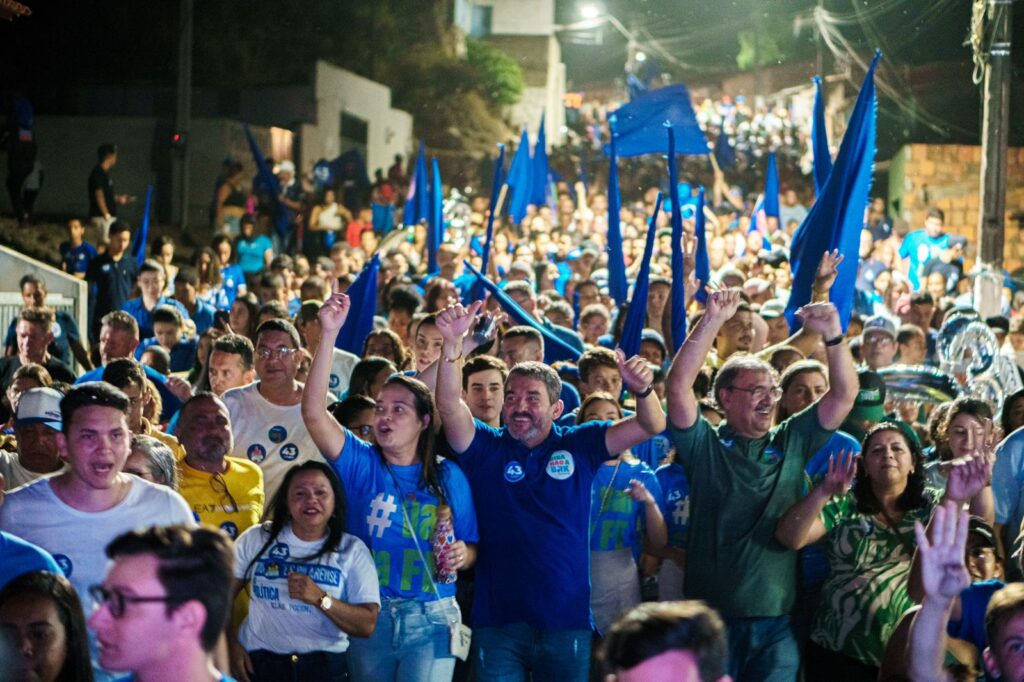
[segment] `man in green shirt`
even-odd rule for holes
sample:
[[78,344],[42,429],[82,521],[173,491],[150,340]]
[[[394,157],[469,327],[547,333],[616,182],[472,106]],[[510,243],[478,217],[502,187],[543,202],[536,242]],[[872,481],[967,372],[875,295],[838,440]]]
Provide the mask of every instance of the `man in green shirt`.
[[858,381],[852,357],[845,343],[838,313],[831,303],[810,304],[797,311],[805,329],[824,338],[828,360],[830,388],[819,401],[773,428],[774,407],[781,394],[777,373],[764,361],[747,354],[732,355],[720,369],[714,383],[714,396],[726,419],[717,429],[702,418],[692,386],[723,324],[733,317],[741,302],[739,289],[725,289],[709,294],[705,314],[678,352],[669,374],[667,388],[669,423],[679,459],[691,484],[691,524],[688,536],[684,592],[688,598],[705,600],[722,614],[727,626],[730,655],[730,674],[735,682],[796,680],[800,655],[788,620],[796,592],[797,553],[786,549],[774,539],[774,528],[785,511],[800,498],[805,460],[822,448],[849,412],[857,395]]

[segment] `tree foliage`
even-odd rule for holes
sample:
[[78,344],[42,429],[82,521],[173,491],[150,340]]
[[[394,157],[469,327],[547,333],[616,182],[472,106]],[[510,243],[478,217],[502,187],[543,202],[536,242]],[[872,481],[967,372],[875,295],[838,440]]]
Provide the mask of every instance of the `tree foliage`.
[[522,70],[516,61],[503,52],[478,40],[467,39],[467,63],[478,73],[480,90],[493,102],[500,105],[512,105],[520,101],[524,88],[524,79]]

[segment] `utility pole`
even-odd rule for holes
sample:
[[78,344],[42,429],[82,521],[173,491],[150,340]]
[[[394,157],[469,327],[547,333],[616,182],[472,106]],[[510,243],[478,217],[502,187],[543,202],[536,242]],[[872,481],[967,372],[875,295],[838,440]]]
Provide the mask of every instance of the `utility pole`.
[[176,185],[173,202],[172,222],[176,223],[181,231],[185,230],[188,219],[191,147],[192,58],[193,46],[193,0],[179,0],[178,58],[175,127],[172,149],[172,185]]
[[1013,0],[988,0],[989,41],[984,72],[983,98],[982,159],[980,175],[981,207],[978,230],[979,260],[982,265],[997,271],[1002,271],[1005,229],[1006,184],[1011,68],[1011,12]]

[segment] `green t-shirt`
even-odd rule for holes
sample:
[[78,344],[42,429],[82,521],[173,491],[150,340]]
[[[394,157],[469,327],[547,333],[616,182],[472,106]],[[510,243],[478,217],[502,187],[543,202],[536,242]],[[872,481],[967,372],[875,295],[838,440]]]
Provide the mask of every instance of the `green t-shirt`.
[[798,553],[782,546],[774,537],[776,524],[786,510],[800,499],[805,461],[827,443],[833,432],[820,427],[816,403],[788,419],[761,438],[751,440],[740,437],[725,422],[715,429],[701,416],[688,430],[670,426],[679,461],[690,483],[690,527],[688,533],[684,593],[687,598],[705,600],[725,617],[776,617],[789,614],[794,604]]
[[830,574],[823,586],[821,603],[815,615],[811,637],[817,644],[873,666],[880,665],[886,643],[902,617],[915,603],[908,594],[907,585],[915,540],[914,521],[920,521],[926,525],[933,507],[939,497],[938,491],[927,490],[928,504],[905,513],[897,524],[899,536],[883,521],[858,511],[853,493],[831,500],[822,511],[822,518],[828,533],[825,541]]

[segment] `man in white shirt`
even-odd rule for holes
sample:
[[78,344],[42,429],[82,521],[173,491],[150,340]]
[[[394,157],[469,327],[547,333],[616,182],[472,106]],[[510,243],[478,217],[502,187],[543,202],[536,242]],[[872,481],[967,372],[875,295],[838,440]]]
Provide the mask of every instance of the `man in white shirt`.
[[15,417],[14,427],[17,452],[0,451],[0,473],[5,477],[7,489],[12,490],[38,478],[62,470],[63,464],[57,452],[57,435],[61,430],[60,402],[63,395],[53,388],[39,387],[27,390],[20,397]]
[[[258,327],[255,354],[257,382],[224,392],[222,399],[230,414],[234,437],[234,446],[230,455],[257,463],[263,469],[266,500],[272,499],[288,469],[305,461],[322,458],[302,419],[301,404],[303,385],[295,380],[301,358],[299,334],[295,327],[285,320],[272,319],[264,322]],[[328,395],[329,402],[334,402],[333,397]]]
[[[314,356],[317,351],[322,333],[318,313],[323,301],[317,300],[305,300],[295,318],[297,328],[305,344],[305,348]],[[332,361],[329,379],[329,390],[336,399],[341,399],[342,395],[347,390],[353,369],[360,359],[357,355],[334,347],[332,351]]]
[[[61,402],[62,433],[57,436],[58,450],[68,467],[58,475],[37,480],[6,495],[5,504],[0,509],[0,528],[50,552],[78,593],[84,597],[89,587],[102,581],[107,561],[102,548],[114,538],[138,526],[183,524],[194,525],[192,514],[184,499],[174,491],[121,472],[130,451],[131,432],[127,422],[129,399],[120,391],[99,381],[74,386]],[[96,668],[96,681],[116,679],[115,674]],[[95,639],[90,632],[94,667],[98,660]]]

